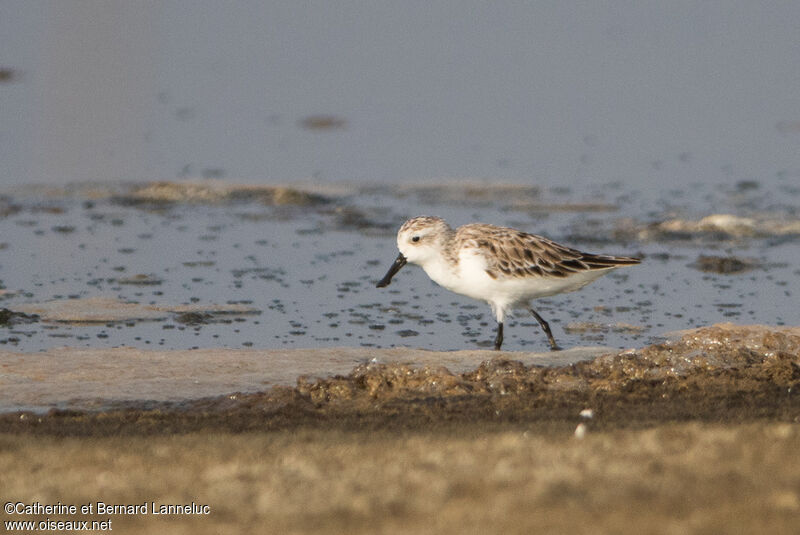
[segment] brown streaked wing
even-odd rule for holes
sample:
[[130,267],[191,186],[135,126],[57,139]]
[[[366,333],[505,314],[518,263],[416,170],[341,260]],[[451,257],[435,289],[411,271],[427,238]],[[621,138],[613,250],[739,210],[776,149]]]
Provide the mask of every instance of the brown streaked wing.
[[457,231],[454,246],[458,250],[462,247],[479,249],[487,261],[487,273],[493,278],[520,278],[544,276],[562,278],[581,271],[606,269],[618,266],[638,264],[640,260],[635,258],[585,253],[562,245],[543,237],[509,228],[485,224],[471,224],[460,227]]

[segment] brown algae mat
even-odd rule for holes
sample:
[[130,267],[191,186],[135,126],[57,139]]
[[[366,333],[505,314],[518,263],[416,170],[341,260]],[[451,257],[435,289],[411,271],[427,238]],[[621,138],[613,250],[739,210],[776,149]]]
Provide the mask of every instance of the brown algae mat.
[[[239,394],[172,405],[98,412],[84,411],[16,412],[0,416],[0,464],[4,501],[77,504],[101,501],[107,504],[208,504],[207,514],[168,515],[116,514],[81,518],[112,521],[114,530],[126,532],[217,533],[260,532],[435,533],[544,532],[599,533],[796,533],[800,522],[800,397],[800,329],[724,324],[685,332],[672,341],[559,367],[530,366],[498,358],[458,375],[438,367],[372,363],[360,365],[349,374],[320,380],[300,379],[296,387],[276,387],[261,393]],[[14,515],[13,520],[43,520],[47,515]],[[54,519],[75,519],[67,515],[49,515]]]

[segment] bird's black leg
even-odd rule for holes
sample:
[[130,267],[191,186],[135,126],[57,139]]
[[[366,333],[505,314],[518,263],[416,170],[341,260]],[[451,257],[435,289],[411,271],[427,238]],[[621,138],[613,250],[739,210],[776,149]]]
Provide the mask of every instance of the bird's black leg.
[[532,308],[529,309],[532,314],[537,320],[547,336],[552,351],[560,350],[561,348],[557,344],[553,336],[548,323]]
[[498,322],[497,336],[496,337],[494,347],[495,350],[500,350],[503,340],[503,322]]

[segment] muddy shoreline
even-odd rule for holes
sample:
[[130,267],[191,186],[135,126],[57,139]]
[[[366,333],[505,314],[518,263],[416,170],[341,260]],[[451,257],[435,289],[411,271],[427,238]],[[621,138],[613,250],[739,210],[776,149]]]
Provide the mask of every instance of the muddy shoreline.
[[317,379],[302,375],[295,386],[277,386],[257,393],[238,393],[181,402],[146,402],[142,406],[101,411],[53,409],[44,414],[20,411],[0,415],[0,427],[8,433],[84,436],[143,435],[220,431],[233,432],[320,427],[340,430],[436,428],[440,426],[489,423],[532,424],[552,422],[579,423],[581,410],[592,410],[591,428],[601,429],[639,427],[692,420],[712,422],[737,422],[759,420],[800,423],[800,329],[722,324],[688,331],[679,339],[566,365],[527,364],[501,357],[486,360],[473,370],[455,374],[443,366],[369,362],[357,366],[349,374]]

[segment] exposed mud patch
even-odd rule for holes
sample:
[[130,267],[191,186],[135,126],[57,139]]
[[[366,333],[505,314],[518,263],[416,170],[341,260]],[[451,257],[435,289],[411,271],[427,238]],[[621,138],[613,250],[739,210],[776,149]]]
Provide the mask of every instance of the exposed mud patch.
[[[118,299],[106,297],[57,300],[39,303],[17,305],[17,310],[24,313],[37,315],[41,321],[69,323],[97,323],[165,319],[171,314],[181,315],[186,313],[243,315],[258,314],[259,309],[239,304],[202,304],[176,305],[146,305],[122,301]],[[157,284],[149,276],[143,279],[134,278],[132,284],[142,284],[146,285]]]
[[155,182],[135,187],[127,193],[114,196],[113,201],[119,204],[128,205],[171,203],[210,204],[220,204],[236,202],[255,202],[271,206],[280,206],[284,205],[305,206],[325,204],[329,199],[320,194],[284,186],[250,185],[234,184],[213,180],[202,180],[204,181]]
[[779,236],[795,236],[800,235],[800,220],[773,220],[739,216],[731,214],[713,214],[698,220],[675,219],[649,224],[645,228],[624,230],[618,229],[620,235],[627,234],[632,238],[649,241],[690,239],[697,236],[720,236],[726,238],[745,238]]
[[706,272],[724,274],[737,274],[746,272],[756,268],[759,265],[753,260],[729,256],[725,257],[719,256],[700,255],[695,262],[688,265],[700,271]]

